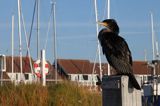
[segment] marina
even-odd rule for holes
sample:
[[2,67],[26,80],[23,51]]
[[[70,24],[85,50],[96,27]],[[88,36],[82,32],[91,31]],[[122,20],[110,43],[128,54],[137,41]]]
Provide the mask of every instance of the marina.
[[[106,0],[98,1],[99,0],[87,1],[70,0],[70,2],[53,0],[45,1],[40,0],[24,1],[21,0],[11,1],[8,7],[7,1],[2,0],[0,3],[0,9],[5,12],[0,17],[0,83],[0,87],[4,87],[11,84],[18,86],[30,84],[34,86],[35,83],[47,89],[45,92],[53,92],[47,88],[54,86],[60,86],[64,85],[67,89],[65,82],[69,82],[67,85],[73,84],[76,92],[80,89],[85,90],[93,94],[96,93],[101,101],[96,101],[95,105],[99,104],[103,106],[160,106],[160,71],[159,38],[159,21],[157,18],[159,15],[157,5],[159,1],[152,2],[146,1],[146,4],[141,9],[142,13],[137,10],[142,6],[135,1],[130,3],[127,1],[123,2]],[[62,96],[62,100],[56,104],[61,105],[73,105],[72,103],[63,103],[66,99]],[[74,105],[82,104],[88,99],[88,98],[77,100]],[[0,105],[4,104],[0,98]],[[50,106],[54,104],[51,100]],[[93,104],[88,101],[87,103]]]

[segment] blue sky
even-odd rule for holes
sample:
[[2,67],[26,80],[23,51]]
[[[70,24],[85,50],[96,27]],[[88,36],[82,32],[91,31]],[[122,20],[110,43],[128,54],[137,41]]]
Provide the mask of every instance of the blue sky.
[[[93,0],[57,0],[56,3],[57,42],[57,52],[58,58],[75,59],[87,59],[92,61],[95,59],[97,46],[96,26],[94,10],[94,5]],[[119,24],[120,30],[120,35],[125,38],[132,52],[133,60],[144,60],[144,49],[147,53],[147,59],[150,60],[152,59],[151,34],[150,10],[152,11],[154,16],[154,25],[155,33],[157,40],[160,40],[159,36],[160,30],[160,14],[159,9],[160,1],[158,0],[150,1],[152,0],[131,0],[133,1],[125,0],[111,0],[111,18],[115,18]],[[0,12],[1,10],[0,19],[0,54],[11,55],[11,17],[13,13],[15,16],[15,51],[15,55],[18,55],[19,40],[18,35],[18,27],[17,4],[17,0],[0,0]],[[41,0],[40,7],[40,49],[43,49],[45,44],[47,32],[49,17],[51,9],[51,0]],[[22,0],[22,10],[27,32],[29,35],[31,21],[32,17],[33,11],[34,0]],[[48,41],[46,51],[46,58],[52,62],[54,58],[53,55],[53,46],[52,25],[48,35]],[[107,17],[106,0],[98,0],[98,17],[100,21],[101,21]],[[36,25],[34,25],[32,37],[31,42],[31,54],[34,59],[36,59]],[[24,57],[26,54],[26,45],[25,40],[24,31],[22,31],[22,40],[23,44],[22,48]],[[102,60],[105,61],[105,58],[102,54]]]

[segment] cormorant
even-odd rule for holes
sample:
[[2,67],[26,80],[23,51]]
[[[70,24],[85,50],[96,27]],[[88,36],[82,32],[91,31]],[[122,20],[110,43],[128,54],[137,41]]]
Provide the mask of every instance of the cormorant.
[[141,88],[134,76],[132,66],[132,59],[131,52],[129,48],[125,39],[120,36],[119,35],[119,28],[116,21],[113,19],[107,19],[102,22],[97,22],[100,24],[104,26],[105,28],[100,31],[98,37],[99,40],[102,47],[103,55],[104,53],[107,59],[109,64],[116,70],[118,76],[119,75],[127,75],[129,78],[129,84],[130,82],[132,86],[137,89],[140,90]]

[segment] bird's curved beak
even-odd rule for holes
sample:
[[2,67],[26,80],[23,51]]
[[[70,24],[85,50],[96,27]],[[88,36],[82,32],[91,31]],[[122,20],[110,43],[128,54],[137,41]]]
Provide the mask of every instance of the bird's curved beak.
[[97,24],[102,25],[106,27],[108,26],[108,24],[103,22],[97,22]]

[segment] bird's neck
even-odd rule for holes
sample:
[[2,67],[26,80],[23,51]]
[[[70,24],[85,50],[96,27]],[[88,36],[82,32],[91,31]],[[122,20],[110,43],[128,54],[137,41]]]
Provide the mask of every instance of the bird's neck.
[[106,32],[111,32],[113,31],[109,28],[108,27],[104,28]]
[[113,31],[112,30],[108,28],[104,28],[103,31],[105,32],[112,33],[116,33],[114,34],[118,35],[118,33]]
[[105,28],[104,27],[103,32],[111,33],[115,33],[113,31],[107,28]]

